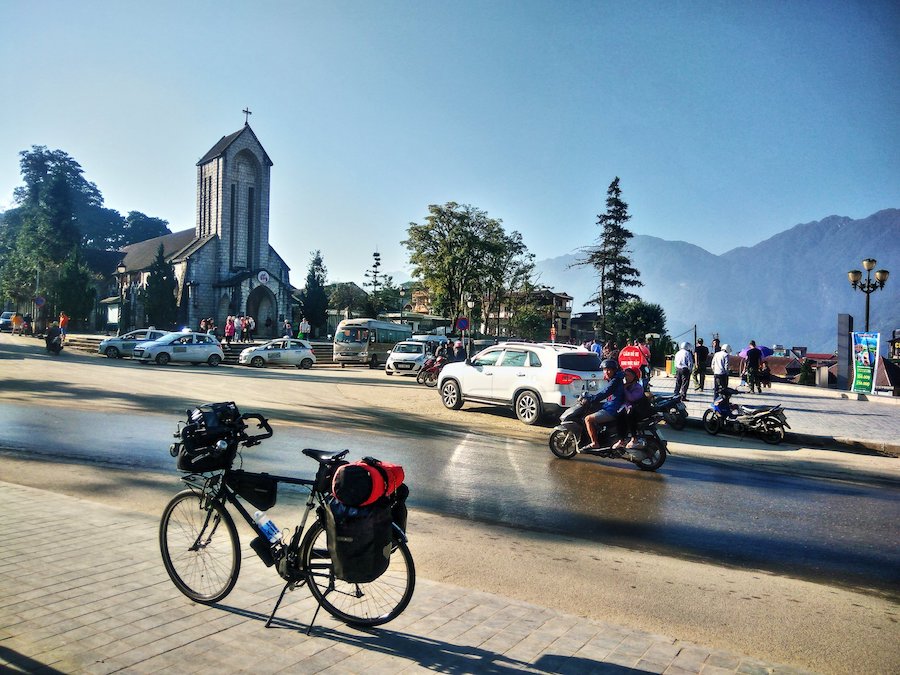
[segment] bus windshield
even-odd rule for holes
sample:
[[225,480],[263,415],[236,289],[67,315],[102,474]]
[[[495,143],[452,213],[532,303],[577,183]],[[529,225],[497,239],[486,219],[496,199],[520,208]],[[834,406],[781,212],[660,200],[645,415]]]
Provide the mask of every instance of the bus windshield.
[[369,336],[369,329],[357,327],[345,327],[338,332],[335,337],[335,342],[351,343],[360,342],[368,342]]

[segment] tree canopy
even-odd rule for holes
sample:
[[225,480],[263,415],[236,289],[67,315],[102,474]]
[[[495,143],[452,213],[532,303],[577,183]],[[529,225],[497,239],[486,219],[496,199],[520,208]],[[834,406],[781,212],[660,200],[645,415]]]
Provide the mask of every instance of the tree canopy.
[[163,244],[160,244],[154,261],[149,272],[147,285],[143,292],[144,306],[147,317],[148,325],[167,330],[174,328],[177,317],[176,281],[173,266],[165,261]]
[[435,310],[455,320],[467,311],[467,299],[473,299],[484,314],[488,306],[498,302],[503,291],[531,269],[532,256],[528,252],[518,232],[506,233],[500,220],[488,217],[487,213],[472,206],[449,202],[442,205],[428,205],[429,214],[422,224],[410,223],[406,240],[401,243],[409,250],[414,275],[428,288]]

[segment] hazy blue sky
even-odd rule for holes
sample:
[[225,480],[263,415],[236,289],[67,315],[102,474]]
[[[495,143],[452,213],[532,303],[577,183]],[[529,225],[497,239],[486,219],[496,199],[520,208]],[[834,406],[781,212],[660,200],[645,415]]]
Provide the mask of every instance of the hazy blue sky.
[[322,250],[330,280],[360,280],[377,246],[388,272],[406,269],[405,232],[410,221],[422,222],[429,204],[453,201],[475,205],[519,232],[539,259],[565,254],[595,241],[607,186],[618,174],[636,233],[692,242],[716,253],[755,243],[795,224],[835,214],[859,218],[900,203],[900,11],[896,2],[223,2],[64,2],[0,0],[0,83],[4,97],[0,141],[0,209],[10,206],[13,187],[20,184],[18,152],[36,144],[64,150],[80,162],[111,208],[163,217],[174,231],[194,227],[196,162],[219,138],[242,127],[244,106],[254,111],[250,123],[272,159],[270,241],[292,268],[292,283],[302,285],[313,248]]

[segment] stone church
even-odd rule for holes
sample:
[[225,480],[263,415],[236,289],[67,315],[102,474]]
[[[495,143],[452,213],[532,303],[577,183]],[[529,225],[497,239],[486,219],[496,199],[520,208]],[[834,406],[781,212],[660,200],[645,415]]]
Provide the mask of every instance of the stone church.
[[228,315],[254,316],[259,337],[276,336],[283,320],[291,317],[291,290],[288,266],[269,244],[270,171],[273,164],[249,124],[245,123],[242,129],[220,139],[197,163],[197,203],[195,228],[128,245],[120,251],[124,254],[118,273],[122,303],[131,303],[134,326],[143,326],[141,308],[135,305],[136,290],[145,285],[160,245],[167,261],[173,265],[177,281],[178,327],[187,326],[196,330],[202,318],[214,317],[220,333]]

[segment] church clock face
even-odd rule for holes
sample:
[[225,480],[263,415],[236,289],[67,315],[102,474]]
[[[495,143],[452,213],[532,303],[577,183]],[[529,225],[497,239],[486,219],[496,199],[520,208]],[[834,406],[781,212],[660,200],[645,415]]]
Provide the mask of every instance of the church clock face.
[[264,270],[262,270],[258,273],[257,278],[260,283],[267,284],[270,279],[269,274]]

